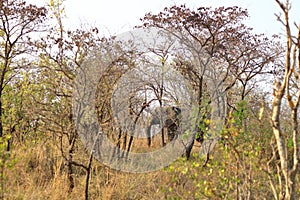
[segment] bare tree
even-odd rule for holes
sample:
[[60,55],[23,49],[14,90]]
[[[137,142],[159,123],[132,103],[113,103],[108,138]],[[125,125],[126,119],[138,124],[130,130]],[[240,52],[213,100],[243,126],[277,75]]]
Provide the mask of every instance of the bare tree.
[[[284,72],[283,77],[276,80],[274,84],[274,89],[272,107],[272,122],[273,132],[276,142],[276,149],[273,154],[278,154],[280,162],[280,164],[277,169],[279,174],[278,181],[278,193],[276,193],[274,180],[270,179],[274,194],[275,199],[295,199],[296,190],[295,192],[296,177],[299,166],[299,159],[300,155],[299,142],[298,119],[298,112],[300,97],[300,92],[299,88],[300,80],[299,76],[300,64],[300,26],[296,25],[298,32],[295,36],[292,34],[289,16],[289,11],[291,7],[290,3],[288,0],[284,3],[278,0],[275,0],[283,12],[283,16],[277,15],[279,22],[285,27],[286,35],[285,33],[286,41],[286,51]],[[290,121],[292,119],[292,134],[282,132],[281,120],[282,110],[281,110],[283,101],[286,97],[291,113]],[[287,141],[290,137],[293,144],[292,150],[290,152]],[[272,158],[275,159],[276,155]]]
[[[237,7],[230,7],[226,8],[222,7],[216,9],[201,7],[195,10],[191,10],[184,5],[180,6],[173,6],[165,9],[157,14],[148,13],[142,20],[144,27],[156,27],[164,30],[179,40],[184,48],[178,51],[175,61],[177,70],[181,72],[186,78],[190,80],[194,88],[199,109],[195,128],[195,132],[199,132],[199,126],[201,119],[201,114],[205,108],[204,103],[206,85],[214,89],[218,97],[223,96],[239,81],[243,84],[243,89],[241,95],[243,99],[248,93],[246,90],[251,79],[263,72],[266,65],[275,59],[274,58],[278,55],[272,51],[271,41],[262,35],[256,35],[251,32],[252,29],[243,24],[242,20],[249,16],[247,11]],[[188,149],[192,149],[193,144],[193,140],[189,146]],[[216,98],[211,94],[211,100]],[[200,138],[203,138],[203,134],[200,134]]]
[[20,115],[15,119],[17,120],[10,123],[5,120],[5,113],[8,114],[10,110],[5,110],[5,107],[8,108],[12,106],[10,101],[4,101],[4,96],[9,93],[9,88],[13,86],[22,76],[22,71],[27,70],[30,62],[24,56],[34,52],[35,51],[33,43],[35,42],[33,36],[38,32],[42,31],[42,26],[47,12],[45,7],[39,7],[29,4],[22,0],[0,0],[0,41],[1,45],[0,54],[0,141],[1,162],[0,187],[0,197],[4,199],[4,171],[5,163],[8,153],[10,150],[10,140],[12,136],[10,134],[14,132],[19,126],[18,122],[22,120],[25,116]]
[[[33,52],[33,47],[34,47],[32,38],[33,34],[37,32],[42,31],[42,24],[45,19],[46,13],[46,9],[43,7],[37,7],[33,5],[29,4],[29,5],[24,1],[20,0],[16,1],[7,0],[0,0],[0,40],[3,47],[0,52],[1,73],[0,76],[0,100],[2,97],[2,95],[5,88],[14,78],[20,72],[22,67],[20,61],[18,64],[18,59],[22,59],[22,55]],[[2,119],[3,107],[1,99],[0,101],[0,137],[4,136],[3,135],[3,124]]]
[[34,91],[31,95],[35,105],[34,113],[39,116],[43,123],[41,128],[43,132],[52,134],[53,142],[60,152],[65,163],[69,184],[69,193],[75,188],[75,179],[74,174],[77,166],[86,171],[87,175],[87,185],[91,168],[92,155],[89,155],[88,165],[84,165],[81,161],[77,161],[74,155],[80,144],[78,135],[73,118],[73,110],[72,100],[74,79],[77,71],[88,56],[88,52],[101,43],[101,39],[98,34],[98,29],[91,27],[88,28],[84,27],[74,30],[68,30],[63,23],[64,17],[64,8],[63,1],[58,0],[54,0],[50,2],[51,19],[53,24],[36,45],[39,50],[39,56],[38,65],[35,69],[34,80],[37,85],[43,85],[43,87],[36,87]]

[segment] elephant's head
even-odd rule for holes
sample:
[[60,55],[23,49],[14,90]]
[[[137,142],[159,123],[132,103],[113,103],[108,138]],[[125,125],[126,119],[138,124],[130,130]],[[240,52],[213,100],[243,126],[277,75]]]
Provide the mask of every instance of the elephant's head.
[[[151,127],[154,125],[160,125],[161,129],[167,128],[168,141],[172,141],[174,138],[180,122],[181,115],[181,111],[182,111],[179,107],[171,106],[167,106],[163,107],[158,107],[153,110],[151,118],[148,126],[147,129],[148,144],[150,147],[151,143],[151,137],[152,139],[151,132]],[[162,140],[163,144],[164,146],[164,140],[163,142]]]

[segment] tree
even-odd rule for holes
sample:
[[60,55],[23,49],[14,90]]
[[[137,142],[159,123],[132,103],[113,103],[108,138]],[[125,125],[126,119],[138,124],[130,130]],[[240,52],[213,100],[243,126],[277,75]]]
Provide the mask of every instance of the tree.
[[[290,3],[288,0],[284,3],[279,0],[275,0],[283,12],[283,16],[277,15],[279,22],[285,27],[286,47],[286,53],[285,60],[284,73],[274,83],[274,89],[272,107],[272,127],[276,142],[276,149],[273,154],[278,154],[280,162],[277,173],[279,174],[278,181],[279,185],[279,194],[275,193],[274,196],[277,199],[295,199],[295,192],[296,176],[298,171],[300,154],[299,143],[298,116],[298,112],[300,97],[300,92],[299,88],[300,80],[299,76],[300,62],[300,25],[296,25],[298,33],[293,36],[289,16],[289,11],[291,7]],[[292,133],[284,133],[282,130],[281,120],[282,112],[282,105],[285,98],[287,100],[291,114],[290,119],[292,122]],[[271,181],[273,189],[275,184],[272,180]],[[288,144],[289,140],[292,144],[292,148]]]
[[[266,72],[266,66],[274,60],[278,54],[271,40],[262,35],[253,34],[251,29],[241,22],[248,17],[247,11],[238,7],[220,7],[215,9],[202,7],[192,10],[183,5],[166,8],[158,14],[147,13],[142,20],[142,27],[156,27],[164,30],[179,40],[184,48],[175,57],[175,68],[185,76],[192,84],[196,93],[196,100],[199,107],[196,125],[195,132],[201,133],[199,137],[203,139],[203,131],[202,134],[199,125],[202,119],[201,114],[206,107],[203,102],[205,98],[205,88],[208,84],[211,90],[213,87],[215,94],[210,96],[210,101],[217,99],[221,101],[222,97],[239,82],[242,84],[241,99],[245,98],[251,88],[247,89],[249,82],[262,73]],[[235,101],[228,99],[229,106],[234,107]],[[222,105],[219,110],[224,110],[226,105]],[[188,148],[191,149],[193,145],[193,140]]]
[[[17,84],[19,80],[24,78],[22,75],[26,69],[27,71],[30,61],[24,56],[34,52],[34,42],[33,38],[36,33],[42,30],[42,26],[46,16],[47,10],[43,7],[39,7],[29,4],[22,0],[13,1],[11,0],[0,0],[0,43],[1,47],[0,54],[0,118],[1,162],[1,196],[3,199],[4,180],[3,182],[5,162],[7,158],[7,154],[10,150],[10,145],[11,133],[15,132],[15,129],[21,128],[19,123],[25,117],[20,113],[24,111],[8,113],[13,110],[9,109],[14,107],[15,111],[19,109],[23,109],[21,104],[22,100],[20,96],[15,97],[14,96],[12,88],[17,87],[18,88]],[[6,119],[15,119],[11,116],[16,116],[17,124]],[[10,101],[9,97],[14,97]]]
[[[33,43],[32,38],[33,34],[37,32],[42,31],[42,24],[45,19],[46,13],[46,9],[43,7],[39,7],[32,5],[28,5],[22,0],[15,1],[7,0],[9,1],[0,0],[0,21],[1,19],[0,32],[1,46],[2,46],[0,54],[1,63],[0,86],[0,99],[1,99],[7,85],[13,82],[13,79],[20,76],[20,73],[26,66],[24,55],[28,54],[33,52]],[[3,121],[2,117],[3,109],[2,101],[0,101],[0,137],[4,136],[3,135]]]
[[[28,108],[40,119],[42,125],[38,128],[47,135],[45,137],[51,138],[54,146],[58,149],[66,165],[66,170],[69,183],[69,188],[68,192],[71,192],[75,186],[74,173],[76,167],[80,167],[87,172],[87,183],[89,178],[92,160],[92,157],[89,153],[89,163],[85,165],[75,159],[74,155],[78,146],[80,145],[77,132],[74,123],[72,108],[72,103],[73,81],[77,71],[81,66],[90,50],[99,44],[100,40],[97,28],[90,28],[90,30],[85,30],[82,26],[81,29],[71,30],[66,29],[63,22],[64,16],[64,12],[63,1],[58,0],[50,1],[50,7],[51,18],[48,20],[52,22],[52,27],[45,33],[38,43],[35,44],[38,49],[39,56],[34,66],[34,71],[30,77],[34,83],[32,90],[31,98],[34,103],[35,107]],[[88,196],[88,183],[86,185],[86,196]]]

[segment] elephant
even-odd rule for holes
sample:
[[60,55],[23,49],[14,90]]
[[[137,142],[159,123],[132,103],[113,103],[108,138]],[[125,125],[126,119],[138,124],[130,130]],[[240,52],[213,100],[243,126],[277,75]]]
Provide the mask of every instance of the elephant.
[[[152,116],[148,126],[147,125],[147,130],[148,146],[151,146],[151,142],[152,138],[151,133],[151,129],[153,125],[160,125],[160,127],[162,131],[162,146],[164,146],[165,145],[164,140],[163,129],[166,128],[167,130],[168,142],[169,142],[173,141],[176,136],[176,134],[179,134],[179,131],[183,132],[184,127],[180,127],[180,123],[183,123],[182,119],[184,114],[182,109],[178,107],[174,106],[165,106],[163,107],[157,107],[151,112]],[[201,144],[204,142],[204,137],[205,131],[203,130],[209,127],[209,126],[205,124],[203,124],[204,119],[210,119],[210,114],[206,112],[205,116],[204,114],[197,120],[203,127],[196,126],[194,130],[192,130],[193,133],[190,138],[185,144],[185,153],[184,153],[187,159],[191,158],[190,157],[191,151],[194,145],[195,140]]]
[[175,138],[177,130],[179,126],[181,118],[181,112],[182,112],[181,108],[173,106],[165,106],[163,107],[156,107],[152,113],[152,117],[147,128],[148,147],[149,146],[151,146],[151,127],[154,125],[160,125],[162,132],[162,143],[163,147],[165,145],[163,132],[164,128],[167,128],[168,141],[170,142],[171,141]]

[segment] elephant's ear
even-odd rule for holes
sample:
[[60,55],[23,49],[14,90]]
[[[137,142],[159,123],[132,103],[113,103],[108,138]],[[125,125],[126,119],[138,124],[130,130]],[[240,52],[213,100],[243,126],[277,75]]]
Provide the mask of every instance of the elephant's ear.
[[177,107],[175,107],[173,106],[172,108],[176,114],[180,114],[181,113],[181,109]]

